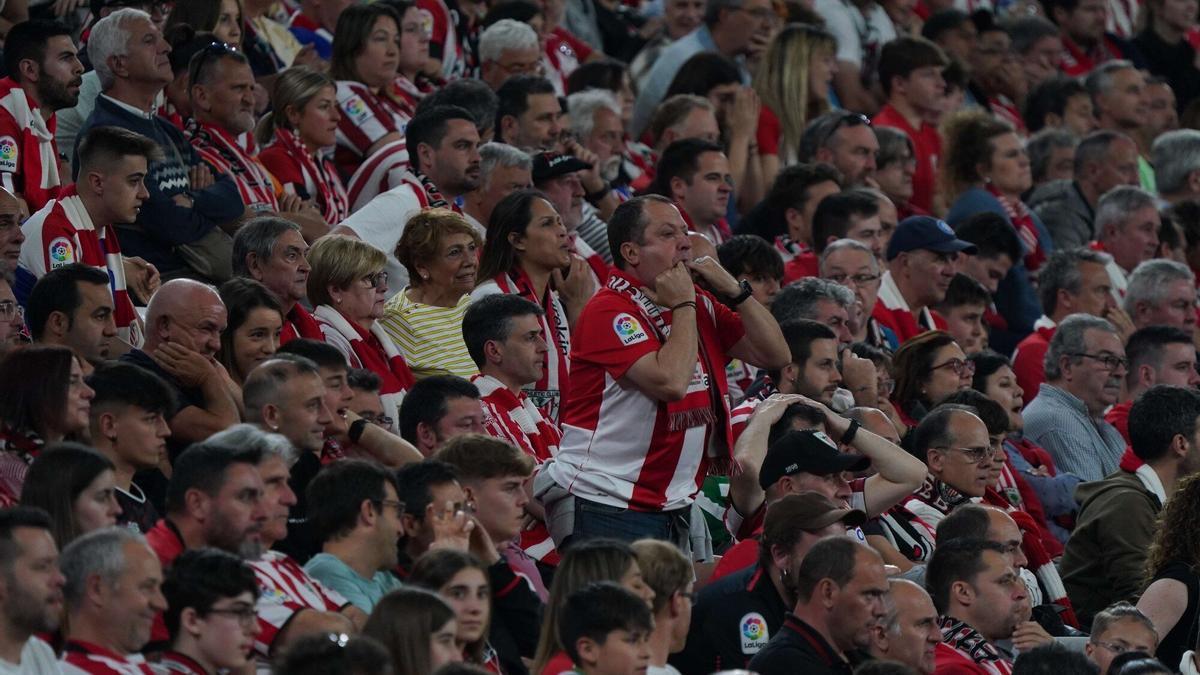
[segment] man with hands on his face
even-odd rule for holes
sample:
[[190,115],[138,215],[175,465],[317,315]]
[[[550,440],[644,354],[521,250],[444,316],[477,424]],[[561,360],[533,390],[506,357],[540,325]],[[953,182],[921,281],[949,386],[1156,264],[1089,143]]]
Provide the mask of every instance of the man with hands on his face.
[[[693,260],[686,223],[667,198],[651,195],[632,199],[618,207],[608,225],[616,269],[580,316],[572,353],[572,391],[560,417],[564,434],[558,455],[539,472],[533,490],[547,510],[547,524],[560,549],[574,538],[613,536],[631,541],[648,536],[671,540],[690,551],[687,515],[709,463],[732,464],[732,440],[724,365],[730,356],[760,367],[782,368],[790,356],[780,329],[766,309],[753,298],[748,282],[739,283],[710,256]],[[697,290],[693,274],[715,292]]]

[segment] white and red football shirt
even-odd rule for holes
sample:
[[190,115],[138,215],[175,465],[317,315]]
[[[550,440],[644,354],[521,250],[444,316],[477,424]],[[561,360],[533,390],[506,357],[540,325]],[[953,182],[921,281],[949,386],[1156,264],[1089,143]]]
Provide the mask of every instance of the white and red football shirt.
[[[575,496],[611,506],[653,512],[683,508],[691,504],[707,469],[707,449],[713,433],[721,435],[720,442],[727,440],[729,429],[715,429],[710,425],[670,429],[668,405],[644,393],[624,377],[629,368],[642,357],[657,352],[664,344],[653,325],[647,325],[640,306],[627,294],[606,286],[595,295],[579,317],[573,337],[571,387],[564,403],[562,418],[563,439],[555,462],[544,467],[555,481]],[[698,358],[688,395],[709,388],[709,377],[715,378],[720,397],[712,405],[726,406],[724,368],[728,351],[746,334],[740,317],[702,290],[697,289],[697,323],[701,349],[714,367],[706,373]],[[641,284],[619,270],[612,271],[617,283]],[[660,307],[660,313],[669,331],[672,311]],[[727,409],[718,419],[727,426],[729,417]]]
[[487,434],[510,443],[536,459],[539,464],[551,458],[557,453],[561,436],[559,429],[544,417],[539,409],[523,391],[514,392],[493,376],[477,375],[471,380],[480,391],[480,400],[484,415],[484,429]]
[[403,138],[389,142],[369,153],[372,145],[392,133],[404,134],[408,120],[400,106],[383,95],[374,93],[364,84],[351,81],[338,81],[336,87],[336,95],[341,116],[337,131],[337,143],[334,157],[337,168],[346,185],[352,212],[380,192],[395,185],[380,182],[397,170],[402,171],[408,164],[408,153]]
[[307,609],[325,612],[337,612],[350,603],[338,593],[324,586],[309,576],[293,558],[276,551],[268,551],[259,559],[249,563],[255,574],[259,587],[260,594],[256,604],[259,631],[255,638],[255,653],[261,661],[270,659],[272,645],[296,612]]
[[0,184],[11,192],[23,196],[31,213],[40,209],[50,200],[57,197],[62,185],[59,169],[59,156],[55,138],[56,118],[52,115],[48,121],[44,119],[35,101],[10,77],[0,79]]
[[60,664],[64,675],[156,675],[154,671],[140,654],[122,655],[95,644],[78,640],[67,640]]

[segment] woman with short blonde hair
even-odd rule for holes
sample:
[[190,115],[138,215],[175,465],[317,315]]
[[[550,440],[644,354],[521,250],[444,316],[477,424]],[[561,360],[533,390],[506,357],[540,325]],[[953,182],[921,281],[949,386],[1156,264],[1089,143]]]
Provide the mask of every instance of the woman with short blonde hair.
[[388,301],[380,324],[399,350],[403,351],[417,379],[436,374],[449,374],[469,379],[479,371],[467,350],[462,334],[462,320],[470,301],[469,293],[475,288],[477,265],[477,252],[482,242],[474,228],[459,214],[447,209],[427,209],[409,219],[395,251],[396,257],[409,273],[410,284]]
[[352,368],[365,368],[381,378],[380,396],[386,416],[396,418],[403,395],[414,383],[413,375],[401,352],[397,350],[377,320],[382,316],[387,289],[386,256],[383,252],[357,239],[342,235],[328,235],[315,241],[307,256],[311,269],[307,282],[308,297],[315,307],[313,315],[318,322],[325,340],[344,354]]

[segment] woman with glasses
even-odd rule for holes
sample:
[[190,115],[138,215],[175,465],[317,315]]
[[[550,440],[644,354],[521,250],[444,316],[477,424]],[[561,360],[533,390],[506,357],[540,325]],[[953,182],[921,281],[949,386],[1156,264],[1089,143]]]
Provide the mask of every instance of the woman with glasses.
[[283,318],[279,302],[267,288],[253,279],[238,277],[223,283],[219,292],[227,313],[227,325],[221,336],[221,347],[219,359],[236,383],[242,384],[251,371],[261,363],[271,358],[278,350]]
[[914,193],[913,180],[917,163],[914,146],[910,137],[901,130],[891,127],[880,126],[875,128],[875,133],[880,146],[876,160],[875,180],[881,190],[893,203],[897,210],[898,221],[913,215],[929,215],[911,202]]
[[341,235],[327,235],[314,243],[308,254],[308,262],[311,268],[307,283],[307,296],[315,307],[313,316],[318,321],[325,340],[344,354],[352,368],[366,368],[381,378],[380,395],[387,416],[396,418],[401,399],[415,381],[404,357],[378,323],[383,314],[387,289],[386,256],[383,252],[357,239]]
[[80,361],[69,348],[55,345],[31,345],[8,351],[0,361],[0,382],[4,383],[5,393],[0,399],[0,507],[14,505],[18,500],[29,466],[46,445],[80,437],[86,434],[89,426],[90,403],[95,393],[85,382]]
[[449,549],[433,549],[421,556],[411,570],[407,583],[438,593],[455,611],[457,626],[457,643],[461,649],[464,662],[484,667],[490,672],[506,672],[502,667],[506,655],[510,663],[520,663],[520,653],[501,655],[488,643],[492,620],[492,593],[489,582],[487,566],[471,553]]
[[76,443],[64,442],[52,446],[40,453],[30,466],[21,493],[20,505],[42,508],[51,516],[53,536],[60,550],[79,536],[98,529],[115,525],[122,510],[116,499],[115,465],[109,459],[92,448]]
[[1058,472],[1052,457],[1046,450],[1023,436],[1023,394],[1009,360],[990,349],[968,357],[975,366],[971,387],[985,394],[1007,411],[1010,431],[1004,443],[1005,451],[1012,466],[1030,486],[1044,513],[1047,529],[1062,543],[1066,542],[1078,505],[1074,498],[1074,489],[1082,480],[1072,474]]
[[[955,227],[974,214],[987,211],[1002,216],[1018,235],[1024,248],[1024,259],[1012,267],[994,295],[997,311],[1007,323],[1009,333],[1022,336],[1030,333],[1042,312],[1031,281],[1053,249],[1053,241],[1045,225],[1021,198],[1032,185],[1030,162],[1021,139],[1009,124],[981,111],[966,111],[953,114],[942,126],[943,156],[939,159],[942,197],[949,208],[944,219]],[[992,341],[1002,351],[1015,347],[1015,340],[1000,338],[993,330]]]
[[1164,663],[1180,665],[1185,653],[1197,649],[1197,614],[1200,610],[1200,534],[1196,531],[1200,520],[1200,476],[1192,475],[1182,480],[1158,516],[1157,529],[1144,566],[1145,588],[1136,607],[1152,621],[1160,639],[1155,656]]
[[893,356],[893,370],[895,385],[892,400],[903,424],[910,429],[915,427],[928,412],[944,398],[962,389],[969,388],[975,365],[968,360],[962,350],[950,335],[943,331],[927,331],[905,342]]
[[170,646],[162,655],[162,665],[167,673],[188,673],[192,675],[214,675],[225,672],[243,670],[254,664],[253,648],[258,629],[258,620],[255,606],[259,593],[254,571],[238,557],[213,547],[184,551],[173,563],[162,585],[162,592],[169,606],[162,616],[171,637]]
[[461,215],[446,209],[430,209],[417,214],[408,221],[395,251],[396,256],[409,272],[410,285],[388,300],[381,322],[382,327],[397,349],[403,353],[415,376],[421,378],[436,374],[450,374],[468,379],[479,372],[468,352],[462,334],[462,321],[476,282],[477,250],[481,243],[478,233]]

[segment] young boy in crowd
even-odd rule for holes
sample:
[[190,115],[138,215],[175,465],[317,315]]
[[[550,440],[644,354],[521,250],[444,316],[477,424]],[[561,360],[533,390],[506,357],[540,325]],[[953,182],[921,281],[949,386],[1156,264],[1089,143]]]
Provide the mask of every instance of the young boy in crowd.
[[581,675],[639,675],[646,672],[650,657],[649,637],[653,627],[653,620],[649,606],[641,597],[613,582],[598,582],[589,584],[568,596],[559,623],[559,639]]

